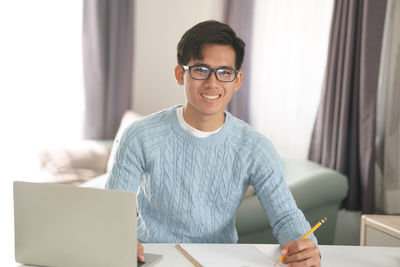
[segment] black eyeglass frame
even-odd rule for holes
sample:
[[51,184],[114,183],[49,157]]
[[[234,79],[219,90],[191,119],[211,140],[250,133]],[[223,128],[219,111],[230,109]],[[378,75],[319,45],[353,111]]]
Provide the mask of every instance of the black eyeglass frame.
[[[238,74],[238,70],[234,69],[230,67],[223,67],[215,68],[215,69],[205,65],[194,64],[196,65],[189,66],[185,65],[181,65],[182,67],[185,71],[189,70],[190,75],[193,79],[198,80],[208,80],[213,72],[215,76],[218,81],[225,82],[232,82],[236,79]],[[195,67],[202,67],[206,68],[210,71],[207,77],[201,79],[193,77],[192,72],[192,68]],[[234,72],[235,75],[234,76],[232,80],[227,81],[221,80],[218,78],[217,71],[221,70],[225,70],[223,69],[228,69]]]

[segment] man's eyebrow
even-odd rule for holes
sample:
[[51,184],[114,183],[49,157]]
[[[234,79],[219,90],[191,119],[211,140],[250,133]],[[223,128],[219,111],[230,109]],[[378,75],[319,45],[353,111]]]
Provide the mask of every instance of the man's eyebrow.
[[207,64],[201,63],[196,63],[191,66],[201,67],[205,67],[209,68],[211,67]]
[[[211,68],[210,65],[203,63],[196,63],[191,66],[201,67],[204,67]],[[232,70],[236,68],[230,67],[232,66],[222,65],[224,66],[219,66],[214,69],[232,69]]]
[[227,69],[233,69],[231,70],[236,69],[230,66],[224,66],[226,65],[222,66],[221,66],[216,69],[220,69],[222,68]]

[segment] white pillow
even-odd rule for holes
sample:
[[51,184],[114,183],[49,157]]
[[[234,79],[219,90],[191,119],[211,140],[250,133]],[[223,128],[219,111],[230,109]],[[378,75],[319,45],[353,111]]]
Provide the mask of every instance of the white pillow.
[[109,158],[107,164],[107,172],[109,172],[110,171],[114,161],[116,151],[117,151],[120,139],[121,139],[122,135],[125,130],[129,125],[143,117],[137,113],[132,110],[127,110],[124,114],[121,120],[121,123],[114,140]]
[[39,156],[41,167],[41,181],[46,182],[53,182],[78,185],[95,177],[105,172],[110,150],[109,148],[95,141],[89,140],[85,140],[74,143],[44,149],[40,151]]

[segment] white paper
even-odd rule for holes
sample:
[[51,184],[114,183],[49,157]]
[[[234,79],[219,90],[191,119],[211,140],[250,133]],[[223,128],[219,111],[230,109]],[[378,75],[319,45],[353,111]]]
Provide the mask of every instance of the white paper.
[[205,267],[261,267],[274,266],[276,260],[273,257],[262,252],[252,244],[180,244],[180,246],[200,264]]

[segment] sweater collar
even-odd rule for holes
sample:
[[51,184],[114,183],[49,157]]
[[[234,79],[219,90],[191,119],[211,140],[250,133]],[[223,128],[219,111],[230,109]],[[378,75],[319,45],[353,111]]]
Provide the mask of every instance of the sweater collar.
[[225,113],[225,120],[224,124],[220,130],[216,133],[210,136],[203,138],[196,137],[194,136],[183,128],[180,123],[177,116],[177,111],[176,111],[178,107],[182,107],[184,105],[177,105],[168,110],[169,113],[168,116],[170,120],[172,129],[176,134],[189,143],[196,144],[204,145],[215,144],[221,142],[225,140],[230,127],[231,127],[232,115],[228,111],[224,111]]

